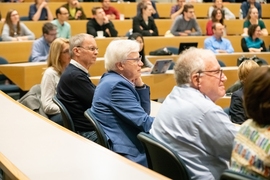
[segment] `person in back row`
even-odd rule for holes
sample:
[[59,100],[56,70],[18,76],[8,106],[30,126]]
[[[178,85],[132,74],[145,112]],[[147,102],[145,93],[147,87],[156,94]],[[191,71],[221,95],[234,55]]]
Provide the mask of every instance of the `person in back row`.
[[93,18],[88,21],[87,24],[87,34],[90,34],[95,37],[97,36],[97,32],[99,31],[103,31],[103,36],[106,37],[117,37],[118,33],[113,24],[108,18],[105,14],[103,9],[100,7],[93,7],[92,10]]
[[101,0],[102,6],[103,9],[106,15],[109,20],[116,20],[114,19],[118,20],[120,19],[120,15],[119,11],[110,5],[110,2],[112,1],[108,0]]
[[241,9],[243,18],[246,18],[248,15],[250,7],[251,8],[256,8],[258,11],[258,15],[259,19],[262,18],[262,12],[261,5],[258,1],[257,3],[256,0],[246,0],[248,1],[243,1],[240,8]]
[[69,16],[68,20],[85,20],[87,19],[82,7],[81,6],[81,5],[78,0],[67,0],[67,3],[61,6],[64,7],[68,10]]
[[178,16],[182,14],[185,3],[185,0],[177,0],[177,4],[173,5],[171,8],[170,16],[172,20],[173,19],[174,19]]
[[225,94],[225,89],[224,84],[227,79],[220,67],[214,53],[209,50],[199,49],[192,47],[182,53],[174,66],[174,71],[177,84],[162,104],[151,127],[150,133],[160,141],[171,147],[184,161],[190,172],[191,180],[201,180],[199,179],[215,180],[219,178],[223,171],[229,167],[229,162],[231,155],[234,137],[237,131],[235,126],[230,120],[228,116],[221,107],[214,103]]
[[90,66],[96,62],[98,51],[97,45],[95,39],[90,35],[82,33],[71,37],[70,42],[70,46],[69,50],[71,58],[70,62],[60,79],[57,88],[57,97],[63,104],[66,108],[70,115],[73,121],[76,132],[81,135],[93,141],[97,142],[97,136],[93,126],[91,124],[84,116],[85,111],[92,106],[92,101],[95,89],[95,85],[91,81],[88,73]]
[[71,35],[71,28],[69,23],[65,21],[69,20],[68,19],[69,14],[67,9],[65,7],[61,7],[57,9],[56,10],[56,17],[58,17],[54,20],[50,22],[54,24],[57,26],[57,37],[61,37],[64,38],[69,39]]
[[[183,16],[178,16],[174,21],[170,30],[171,33],[175,36],[198,36],[202,35],[201,29],[198,24],[196,20],[195,18],[194,20],[194,6],[191,4],[185,4],[184,7],[183,12]],[[194,32],[192,31],[195,30]]]
[[214,2],[213,6],[210,6],[208,12],[208,17],[210,18],[212,17],[212,13],[214,9],[218,8],[221,9],[222,13],[224,17],[224,19],[228,20],[231,19],[235,19],[235,15],[227,8],[223,6],[223,4],[222,0],[214,0]]
[[35,4],[30,5],[29,12],[29,17],[28,15],[29,20],[37,21],[42,20],[51,20],[49,21],[53,20],[53,16],[47,2],[44,0],[35,0]]

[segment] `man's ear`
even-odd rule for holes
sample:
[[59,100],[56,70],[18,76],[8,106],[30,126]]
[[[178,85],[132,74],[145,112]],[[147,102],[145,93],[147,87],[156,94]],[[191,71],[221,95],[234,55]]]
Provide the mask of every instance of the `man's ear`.
[[75,47],[72,49],[74,55],[79,56],[80,56],[79,51],[81,50],[79,48]]
[[198,73],[194,73],[193,75],[192,73],[191,80],[191,85],[196,88],[198,88],[200,85],[200,80],[201,82],[200,78],[200,74]]
[[125,70],[124,69],[124,66],[122,62],[117,62],[115,65],[117,68],[118,69],[121,71]]

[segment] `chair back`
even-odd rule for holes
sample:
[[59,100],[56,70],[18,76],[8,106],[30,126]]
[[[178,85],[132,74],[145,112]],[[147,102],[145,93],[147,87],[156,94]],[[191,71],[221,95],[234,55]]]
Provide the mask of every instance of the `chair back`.
[[58,105],[60,109],[63,122],[64,126],[65,127],[70,130],[74,132],[76,132],[75,129],[72,118],[71,117],[67,109],[66,108],[56,96],[53,97],[53,102]]
[[178,154],[173,151],[173,150],[163,143],[160,142],[150,134],[149,134],[142,132],[137,136],[143,145],[145,149],[149,168],[163,175],[175,180],[190,180],[190,175],[188,170],[185,164]]
[[104,147],[108,149],[110,149],[109,146],[106,135],[105,134],[103,130],[103,129],[100,124],[95,118],[90,109],[91,108],[87,109],[84,113],[84,116],[88,119],[93,126],[95,128],[98,139],[98,144],[99,144]]
[[225,170],[222,174],[220,178],[220,180],[259,180],[258,178],[247,175],[237,172],[230,170]]

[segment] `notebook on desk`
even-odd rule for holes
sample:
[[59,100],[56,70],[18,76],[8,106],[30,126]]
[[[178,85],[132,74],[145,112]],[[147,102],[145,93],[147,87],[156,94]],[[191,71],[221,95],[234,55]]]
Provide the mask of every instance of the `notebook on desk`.
[[178,54],[182,53],[183,51],[190,48],[191,47],[197,47],[198,46],[198,42],[183,42],[179,44]]
[[145,72],[142,74],[162,74],[166,73],[166,72],[169,68],[172,62],[172,60],[171,59],[167,60],[169,59],[164,60],[162,58],[161,60],[157,60],[155,63],[155,64],[150,72]]

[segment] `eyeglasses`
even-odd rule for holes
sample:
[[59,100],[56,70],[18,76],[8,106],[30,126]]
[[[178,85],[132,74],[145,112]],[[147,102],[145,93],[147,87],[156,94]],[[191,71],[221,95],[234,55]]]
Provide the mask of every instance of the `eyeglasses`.
[[217,69],[219,70],[215,70],[203,71],[198,71],[197,73],[201,74],[204,73],[204,74],[210,76],[214,76],[206,73],[213,73],[217,75],[218,75],[219,79],[221,80],[223,74],[223,70],[221,69]]
[[142,56],[141,55],[137,58],[128,58],[124,60],[132,60],[137,62],[137,63],[141,62]]
[[98,51],[99,48],[95,47],[90,47],[86,48],[82,46],[77,46],[78,48],[82,48],[86,50],[93,51],[91,52]]

